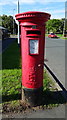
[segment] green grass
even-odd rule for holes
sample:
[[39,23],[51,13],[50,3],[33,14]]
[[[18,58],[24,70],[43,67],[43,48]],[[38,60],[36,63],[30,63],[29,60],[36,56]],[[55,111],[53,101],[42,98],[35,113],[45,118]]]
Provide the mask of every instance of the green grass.
[[21,71],[20,56],[20,51],[16,42],[14,42],[14,43],[10,45],[8,49],[4,52],[2,56],[3,60],[2,61],[3,65],[2,68],[3,66],[2,75],[2,95],[5,95],[18,94],[21,88]]
[[21,89],[21,70],[19,69],[20,70],[16,69],[12,69],[10,70],[3,70],[3,71],[2,75],[3,73],[2,81],[3,89],[2,94],[5,95],[18,94],[19,92],[20,87]]
[[21,68],[20,59],[20,49],[19,51],[18,46],[16,42],[14,42],[14,43],[10,45],[8,49],[3,53],[2,57],[2,61],[3,65],[2,66],[3,70],[6,69],[20,69]]
[[[15,42],[11,44],[7,50],[3,52],[2,58],[4,59],[2,60],[3,66],[3,70],[1,71],[0,69],[0,73],[2,72],[2,89],[0,89],[0,94],[2,91],[3,99],[3,104],[4,110],[6,109],[5,106],[6,105],[8,109],[8,105],[10,107],[11,105],[11,109],[13,109],[12,106],[14,107],[18,107],[22,105],[20,105],[21,96],[20,97],[21,93],[21,63],[20,50],[18,46],[16,40]],[[45,95],[43,100],[44,100],[46,96],[46,100],[47,101],[43,101],[44,104],[42,105],[46,104],[46,102],[50,105],[48,106],[57,106],[57,101],[54,100],[53,102],[53,98],[49,96],[53,96],[53,93],[49,91],[53,91],[54,89],[54,83],[50,78],[47,73],[45,69],[44,73],[43,86],[44,95]],[[22,108],[25,109],[25,106]],[[61,99],[61,96],[60,97]],[[16,106],[17,105],[19,106]]]
[[48,37],[48,34],[46,32],[45,36]]
[[43,90],[45,91],[49,90],[50,91],[51,90],[52,91],[54,87],[52,86],[55,86],[54,80],[53,82],[52,79],[51,79],[45,69],[44,71],[43,84]]
[[62,37],[63,37],[63,34],[57,34],[57,36]]
[[62,35],[64,34],[57,34],[57,35],[59,38],[67,40],[67,38]]

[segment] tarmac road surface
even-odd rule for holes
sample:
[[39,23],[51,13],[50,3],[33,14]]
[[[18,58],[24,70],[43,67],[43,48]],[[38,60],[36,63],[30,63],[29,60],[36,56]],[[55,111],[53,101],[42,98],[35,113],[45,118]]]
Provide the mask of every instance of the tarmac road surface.
[[60,39],[58,38],[59,39],[54,38],[50,38],[46,37],[46,52],[45,57],[48,61],[46,63],[54,73],[60,81],[65,88],[65,58],[66,60],[65,55],[65,40]]

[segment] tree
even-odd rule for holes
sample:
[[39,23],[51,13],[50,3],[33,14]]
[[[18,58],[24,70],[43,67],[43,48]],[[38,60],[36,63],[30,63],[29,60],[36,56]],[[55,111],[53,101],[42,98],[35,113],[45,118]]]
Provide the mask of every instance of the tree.
[[17,32],[17,25],[15,21],[12,16],[2,15],[4,16],[0,16],[0,17],[2,20],[2,26],[8,29],[9,32],[13,33],[13,22],[14,20],[14,25]]
[[51,32],[57,33],[58,32],[62,32],[63,30],[63,21],[58,19],[50,19],[52,20],[48,20],[48,22],[46,24],[46,28],[48,33]]

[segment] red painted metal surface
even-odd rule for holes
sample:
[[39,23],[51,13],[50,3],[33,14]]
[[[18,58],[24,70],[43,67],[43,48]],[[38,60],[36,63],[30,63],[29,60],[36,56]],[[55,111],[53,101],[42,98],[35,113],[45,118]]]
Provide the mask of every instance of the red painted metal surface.
[[[22,64],[22,85],[26,88],[30,88],[34,89],[35,88],[39,88],[43,86],[43,72],[44,56],[45,40],[45,22],[50,18],[50,14],[41,12],[24,12],[26,13],[21,13],[16,15],[16,19],[20,22],[21,30],[21,48]],[[38,49],[30,45],[31,43],[29,42],[34,42],[35,45],[35,41],[38,48],[39,49],[37,50]],[[33,50],[34,52],[35,53],[31,53],[29,52]],[[32,50],[32,47],[34,48]],[[34,50],[35,49],[35,52]]]

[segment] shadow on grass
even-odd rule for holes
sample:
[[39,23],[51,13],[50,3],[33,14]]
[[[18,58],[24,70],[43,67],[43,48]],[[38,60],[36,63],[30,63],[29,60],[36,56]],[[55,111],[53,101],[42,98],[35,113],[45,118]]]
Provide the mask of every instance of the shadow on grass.
[[[67,102],[66,97],[65,95],[67,95],[63,93],[65,92],[63,91],[46,91],[48,90],[44,91],[42,96],[40,104],[39,102],[38,105],[43,105],[56,104],[63,104]],[[2,97],[2,102],[6,102],[16,100],[21,100],[21,94],[11,94],[13,95],[3,96]],[[34,103],[36,101],[37,103],[38,100],[34,100]],[[64,96],[63,98],[62,94],[64,94]]]
[[43,96],[42,103],[40,104],[44,105],[47,104],[45,105],[52,104],[63,104],[67,102],[66,95],[64,91],[45,91],[43,92]]
[[20,62],[21,64],[20,59],[21,59],[20,56],[20,47],[18,47],[17,40],[15,40],[12,42],[13,43],[9,45],[8,49],[5,50],[2,55],[2,69],[17,69],[21,68]]
[[21,98],[21,94],[13,94],[9,95],[3,95],[2,98],[2,103],[5,102],[7,102],[15,100],[20,100]]

